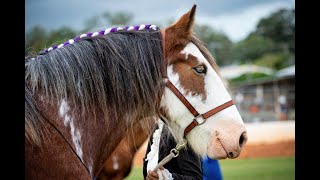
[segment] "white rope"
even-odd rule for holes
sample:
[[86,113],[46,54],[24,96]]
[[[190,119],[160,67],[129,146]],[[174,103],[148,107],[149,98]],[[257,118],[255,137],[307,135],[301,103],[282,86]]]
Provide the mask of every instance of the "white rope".
[[112,28],[107,28],[104,33],[104,35],[105,35],[109,34]]
[[94,37],[99,35],[99,32],[94,32],[91,37]]
[[[75,39],[72,39],[68,40],[68,43],[63,43],[58,46],[53,46],[44,51],[47,52],[48,52],[52,50],[57,48],[61,48],[69,44],[72,44],[79,40],[79,38],[81,39],[89,36],[87,35],[89,34],[81,34],[80,36]],[[127,28],[126,31],[132,31],[137,29],[138,31],[146,29],[146,25],[143,24],[139,26],[131,26]],[[116,28],[107,28],[104,32],[103,34],[106,35],[111,33],[111,31],[114,32],[120,31],[125,29],[124,27],[118,27]],[[95,32],[89,37],[95,37],[100,35],[101,31],[99,32]],[[157,30],[157,26],[155,25],[151,25],[150,24],[149,29]],[[111,30],[116,29],[113,31]]]
[[145,29],[145,25],[143,24],[139,26],[139,30],[141,30]]
[[87,37],[87,34],[84,34],[80,35],[80,39],[81,38]]
[[73,44],[74,42],[73,38],[72,40],[71,38],[69,41],[70,44]]

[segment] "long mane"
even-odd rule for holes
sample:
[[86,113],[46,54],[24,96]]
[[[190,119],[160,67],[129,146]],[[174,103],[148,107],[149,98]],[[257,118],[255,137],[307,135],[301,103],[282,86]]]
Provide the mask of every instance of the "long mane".
[[26,137],[38,143],[39,141],[37,126],[42,120],[40,113],[35,104],[39,99],[47,103],[55,106],[64,99],[74,107],[78,108],[82,115],[92,114],[94,117],[96,112],[102,113],[104,120],[107,120],[111,113],[115,117],[113,121],[126,117],[136,117],[139,113],[139,118],[143,118],[157,113],[157,102],[160,97],[162,86],[161,67],[162,69],[162,58],[161,35],[160,31],[143,30],[143,31],[122,31],[104,36],[84,39],[71,45],[58,49],[53,50],[48,53],[27,59],[25,63],[25,129]]

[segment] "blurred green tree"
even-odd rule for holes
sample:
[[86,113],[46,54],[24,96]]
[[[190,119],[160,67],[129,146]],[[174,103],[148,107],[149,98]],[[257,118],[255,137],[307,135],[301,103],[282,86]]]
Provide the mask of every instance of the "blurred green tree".
[[280,9],[269,16],[260,20],[257,26],[257,28],[255,32],[257,35],[260,35],[271,39],[276,43],[280,44],[280,46],[283,50],[284,51],[288,51],[291,53],[295,54],[295,9]]
[[290,65],[289,61],[287,60],[291,57],[290,56],[289,54],[279,53],[269,53],[265,54],[261,57],[255,60],[253,63],[256,65],[262,66],[270,68],[277,70],[279,70],[286,67]]
[[74,30],[69,27],[62,27],[56,30],[51,31],[48,35],[47,40],[46,47],[49,47],[55,44],[55,45],[59,45],[59,44],[63,43],[71,38],[74,38],[77,34],[75,30]]
[[69,39],[75,37],[77,33],[76,31],[68,27],[62,27],[58,29],[47,32],[43,27],[39,26],[35,26],[28,31],[25,36],[25,54],[30,54],[28,53],[36,54],[40,52],[40,51],[53,45],[58,45],[61,43],[63,43]]
[[207,25],[202,25],[196,24],[195,27],[195,32],[199,38],[203,41],[208,49],[216,60],[218,65],[224,65],[232,63],[231,54],[232,41],[228,38],[228,36],[221,32],[216,31],[211,27]]
[[281,67],[288,66],[294,64],[295,44],[295,9],[279,9],[279,10],[271,14],[267,17],[261,19],[258,23],[255,30],[246,37],[246,38],[239,42],[234,44],[231,51],[232,55],[232,61],[235,63],[239,62],[242,63],[253,63],[277,69]]
[[35,53],[39,51],[42,48],[46,41],[47,33],[46,35],[46,30],[42,27],[38,25],[39,26],[35,26],[28,31],[25,36],[25,54],[29,53],[30,52]]
[[99,16],[94,16],[84,21],[84,25],[85,27],[81,32],[85,33],[98,26],[99,24]]
[[110,23],[108,24],[115,25],[126,25],[130,24],[133,19],[133,17],[134,17],[132,13],[124,12],[116,12],[114,13],[106,12],[102,14],[102,17]]
[[241,41],[237,43],[233,46],[231,51],[232,53],[232,58],[234,63],[250,63],[254,61],[255,59],[259,58],[264,55],[263,54],[275,52],[277,48],[276,47],[275,43],[270,39],[259,35],[253,34],[252,34],[248,36],[248,37]]

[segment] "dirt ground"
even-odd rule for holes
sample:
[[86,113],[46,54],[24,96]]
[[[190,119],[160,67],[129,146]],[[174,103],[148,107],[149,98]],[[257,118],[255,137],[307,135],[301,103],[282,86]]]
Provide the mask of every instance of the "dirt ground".
[[248,145],[244,146],[244,147],[239,158],[247,158],[266,157],[285,156],[294,156],[295,154],[295,141],[288,141],[284,142],[279,142],[271,144],[252,145]]

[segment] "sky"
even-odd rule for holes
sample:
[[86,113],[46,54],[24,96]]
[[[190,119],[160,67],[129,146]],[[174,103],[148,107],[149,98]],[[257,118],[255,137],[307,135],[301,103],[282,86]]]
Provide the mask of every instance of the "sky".
[[[245,38],[250,32],[254,31],[256,25],[260,19],[267,16],[281,8],[295,8],[295,0],[197,0],[109,0],[25,0],[25,30],[27,31],[32,27],[36,25],[40,25],[48,30],[58,29],[63,26],[67,26],[77,30],[83,29],[85,20],[97,15],[107,12],[113,13],[120,11],[127,12],[133,14],[133,20],[131,25],[144,24],[153,24],[166,26],[170,20],[177,20],[181,15],[185,13],[195,4],[197,4],[197,9],[195,23],[204,24],[211,26],[216,30],[225,33],[232,41],[237,42]],[[102,29],[109,28],[102,25]]]

